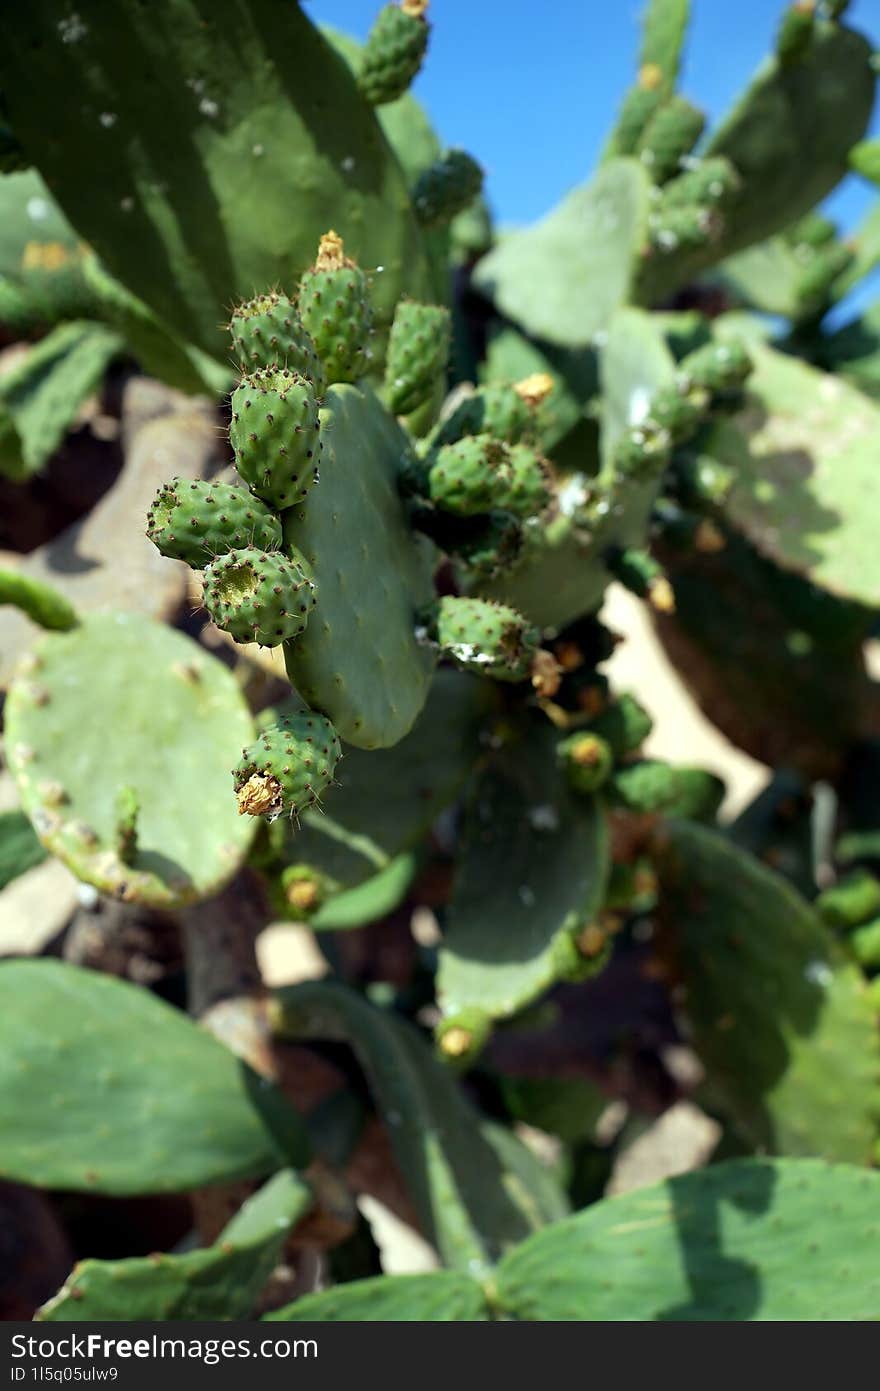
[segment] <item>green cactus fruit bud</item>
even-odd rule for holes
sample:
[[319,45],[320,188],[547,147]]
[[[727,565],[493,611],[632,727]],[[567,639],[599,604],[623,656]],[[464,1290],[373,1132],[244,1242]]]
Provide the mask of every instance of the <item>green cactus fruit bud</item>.
[[687,506],[700,510],[704,509],[713,510],[723,506],[730,494],[736,480],[736,472],[732,467],[696,450],[686,450],[674,455],[674,482],[676,496]]
[[682,159],[691,152],[702,134],[705,124],[705,115],[683,97],[673,96],[661,105],[646,125],[639,141],[637,151],[656,184],[663,184],[679,172]]
[[833,297],[834,282],[851,266],[854,259],[854,252],[842,242],[833,242],[817,250],[799,278],[795,289],[799,316],[821,312]]
[[860,868],[845,875],[838,883],[819,894],[815,901],[815,907],[826,923],[835,928],[857,927],[880,914],[880,882],[868,869]]
[[658,429],[666,431],[674,444],[682,443],[693,435],[708,415],[711,399],[707,389],[692,384],[682,374],[675,384],[661,389],[652,396],[650,404],[650,417]]
[[741,387],[752,371],[752,360],[744,343],[738,339],[730,338],[723,341],[710,343],[686,356],[680,364],[680,374],[686,378],[692,386],[713,393],[730,391]]
[[396,415],[407,415],[429,400],[439,379],[445,374],[449,354],[451,331],[451,317],[446,308],[405,299],[397,304],[389,339],[385,375],[385,386],[390,408]]
[[672,442],[669,433],[648,418],[636,426],[631,427],[624,432],[615,447],[613,457],[614,471],[623,478],[642,479],[660,475],[666,468],[671,454]]
[[517,384],[493,383],[480,388],[464,398],[436,431],[433,442],[437,445],[453,443],[468,435],[490,434],[508,444],[515,444],[530,436],[535,427],[535,411],[553,388],[553,380],[546,374],[536,374]]
[[328,879],[312,866],[305,864],[296,864],[287,866],[270,884],[270,896],[273,909],[280,918],[296,921],[307,921],[321,908],[327,897],[329,885]]
[[552,474],[549,462],[528,445],[521,443],[509,447],[509,454],[513,475],[511,489],[503,505],[511,513],[522,518],[536,517],[548,507],[552,498]]
[[610,775],[615,760],[611,745],[602,737],[594,732],[579,731],[561,741],[557,748],[557,755],[571,786],[577,791],[588,794],[594,792],[605,783]]
[[324,717],[311,711],[284,717],[276,724],[263,731],[255,741],[245,749],[233,772],[234,785],[240,814],[266,817],[270,822],[286,811],[295,819],[304,811],[319,802],[322,793],[331,782],[341,753],[339,740],[333,725]]
[[322,395],[325,387],[324,372],[313,341],[304,328],[295,305],[285,296],[275,293],[268,293],[241,304],[232,313],[229,326],[236,358],[243,372],[283,366],[312,381],[317,395]]
[[401,4],[387,4],[377,16],[361,55],[357,76],[357,84],[368,103],[377,106],[394,101],[405,93],[421,67],[427,48],[430,30],[425,15],[429,0],[402,0]]
[[654,64],[646,64],[641,71],[637,82],[625,95],[612,139],[612,152],[616,155],[630,155],[635,153],[646,127],[664,100],[662,73],[658,82],[654,80],[659,70]]
[[493,511],[486,517],[461,518],[454,533],[446,539],[443,548],[460,560],[474,575],[488,579],[503,573],[515,564],[522,550],[523,536],[521,525],[515,517],[505,511]]
[[539,632],[515,609],[506,605],[474,598],[445,596],[435,605],[429,620],[428,632],[436,641],[442,653],[464,669],[499,680],[516,682],[527,678],[538,646]]
[[604,555],[606,566],[618,581],[639,597],[646,599],[658,612],[671,613],[675,610],[674,595],[670,584],[658,562],[648,552],[633,548],[614,548]]
[[476,1007],[469,1007],[442,1019],[436,1027],[435,1036],[438,1052],[444,1060],[463,1070],[471,1065],[486,1046],[492,1031],[492,1020],[488,1014]]
[[685,207],[695,205],[712,208],[726,208],[734,199],[743,184],[731,161],[722,155],[704,159],[688,160],[686,170],[666,184],[662,190],[662,209]]
[[711,207],[696,205],[666,207],[662,202],[659,210],[651,215],[649,222],[649,244],[652,252],[661,255],[670,255],[681,251],[701,248],[717,240],[723,228],[723,224],[717,211]]
[[235,454],[236,468],[251,490],[279,512],[301,502],[317,480],[321,448],[318,406],[314,386],[303,377],[284,368],[261,370],[244,378],[233,394],[230,438]]
[[849,936],[848,944],[853,954],[862,967],[868,970],[874,971],[880,968],[880,918],[876,918],[856,928]]
[[303,274],[299,284],[298,309],[303,325],[313,341],[322,363],[328,384],[357,382],[368,371],[371,360],[370,342],[373,328],[367,276],[345,253],[341,237],[331,229],[321,238],[315,264]]
[[501,442],[487,433],[466,437],[453,444],[442,446],[433,458],[427,477],[428,495],[437,507],[466,516],[490,511],[494,508],[505,507],[514,485],[514,476],[509,449]]
[[309,614],[315,603],[315,585],[297,559],[244,547],[218,557],[204,572],[204,601],[213,622],[240,643],[256,642],[262,646],[273,647],[300,634],[305,628]]
[[416,217],[423,227],[432,227],[448,222],[471,203],[481,193],[484,175],[481,166],[463,150],[453,149],[430,165],[419,176],[412,191],[412,200]]
[[617,760],[639,748],[651,732],[653,725],[651,717],[635,697],[628,693],[624,693],[591,722],[590,730],[606,742]]
[[786,66],[796,63],[805,57],[811,46],[815,29],[815,7],[814,0],[798,0],[784,12],[777,33],[775,46],[779,62]]
[[718,777],[702,769],[689,767],[675,767],[658,760],[646,760],[618,769],[610,781],[615,802],[628,810],[640,814],[658,814],[700,820],[713,820],[724,796],[724,785]]
[[175,478],[160,487],[147,515],[147,535],[163,556],[185,562],[194,569],[202,569],[218,556],[231,550],[252,547],[261,551],[279,550],[282,536],[280,520],[262,502],[246,489],[222,483]]
[[581,923],[559,936],[553,944],[553,955],[554,975],[557,979],[579,984],[600,974],[609,961],[613,950],[613,937],[623,924],[619,915],[609,912],[603,912],[597,917]]

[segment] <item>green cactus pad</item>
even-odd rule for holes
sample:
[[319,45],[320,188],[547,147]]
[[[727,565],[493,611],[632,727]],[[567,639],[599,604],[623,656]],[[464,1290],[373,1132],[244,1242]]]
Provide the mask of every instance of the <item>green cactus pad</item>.
[[278,1166],[280,1157],[250,1100],[248,1070],[207,1031],[148,991],[101,973],[49,959],[0,963],[0,1059],[2,1128],[0,1171],[4,1178],[49,1188],[116,1194],[178,1192],[202,1185],[264,1175]]
[[160,488],[147,516],[147,534],[163,556],[184,561],[194,569],[202,569],[218,556],[230,551],[250,547],[263,551],[277,551],[281,544],[281,526],[277,517],[257,498],[245,489],[222,483],[175,478]]
[[438,601],[429,621],[429,629],[443,654],[463,669],[498,680],[514,682],[524,680],[529,674],[538,643],[539,633],[521,614],[510,606],[475,598],[445,596]]
[[463,150],[455,149],[450,151],[423,171],[415,183],[412,193],[413,206],[418,220],[424,227],[429,228],[448,222],[470,205],[481,192],[483,184],[483,171],[480,165]]
[[726,516],[760,551],[785,569],[793,570],[837,596],[876,606],[880,600],[880,571],[873,518],[879,483],[876,462],[880,428],[880,409],[851,385],[757,342],[749,347],[755,363],[744,410],[736,417],[717,426],[704,446],[715,458],[734,469],[736,480],[725,507]]
[[320,801],[321,795],[331,782],[341,753],[338,737],[330,722],[322,716],[311,713],[300,713],[283,718],[276,724],[264,729],[256,741],[245,749],[232,774],[240,812],[252,816],[265,816],[271,820],[287,811],[294,818]]
[[67,631],[77,626],[79,619],[73,607],[59,591],[35,577],[16,571],[0,569],[0,605],[12,605],[19,609],[42,628],[57,631]]
[[246,376],[233,393],[230,437],[239,474],[254,492],[279,512],[302,501],[317,480],[321,452],[319,411],[314,386],[304,378],[283,368],[273,368]]
[[328,384],[355,382],[368,372],[371,361],[372,312],[366,275],[353,260],[345,255],[342,239],[332,230],[321,237],[316,263],[300,279],[297,304],[300,316],[317,349]]
[[411,731],[392,748],[369,751],[348,747],[339,765],[334,789],[324,813],[305,812],[300,829],[293,834],[289,823],[279,822],[272,832],[285,834],[277,853],[283,863],[306,862],[338,887],[356,886],[390,866],[401,853],[419,844],[442,811],[455,799],[472,770],[480,751],[479,734],[489,703],[489,685],[448,667],[435,672],[425,706]]
[[235,356],[242,371],[246,373],[276,367],[284,367],[311,381],[318,395],[323,394],[325,383],[322,365],[313,341],[303,325],[295,305],[285,296],[273,292],[245,301],[233,310],[229,325]]
[[245,1319],[252,1315],[260,1295],[279,1258],[291,1230],[312,1204],[312,1192],[291,1170],[281,1170],[247,1201],[210,1247],[177,1254],[158,1253],[126,1260],[86,1260],[77,1262],[60,1291],[37,1312],[37,1321],[144,1321]]
[[513,493],[514,477],[511,457],[506,446],[488,434],[467,436],[455,443],[442,446],[431,458],[427,481],[427,494],[438,508],[465,516],[486,513],[495,508],[508,508]]
[[366,99],[372,106],[379,106],[395,101],[406,92],[422,64],[428,45],[430,27],[425,17],[428,0],[402,0],[401,4],[387,4],[381,9],[370,32],[356,69],[358,86]]
[[385,373],[385,390],[391,410],[400,415],[408,414],[430,401],[437,385],[444,378],[449,352],[451,328],[450,312],[442,306],[423,304],[410,300],[403,300],[397,305],[389,339]]
[[42,862],[47,856],[26,815],[18,810],[0,811],[0,891],[19,876]]
[[674,958],[685,994],[683,1004],[712,1094],[750,1143],[772,1152],[866,1163],[871,1152],[880,1097],[880,1046],[861,971],[847,960],[817,915],[786,881],[713,831],[684,822],[672,822],[659,863]]
[[601,736],[591,731],[580,731],[561,741],[557,748],[557,756],[565,772],[570,785],[576,792],[592,794],[607,781],[613,767],[614,755],[610,745]]
[[558,978],[563,940],[592,918],[602,902],[607,868],[606,832],[601,812],[593,799],[574,796],[556,762],[554,733],[548,725],[535,723],[526,733],[495,754],[474,789],[468,811],[438,973],[438,997],[446,1016],[475,1006],[494,1019],[509,1016],[540,995]]
[[[5,705],[7,762],[18,783],[21,801],[44,845],[67,864],[79,878],[116,897],[171,908],[215,892],[236,872],[247,850],[251,831],[238,816],[228,783],[228,769],[253,730],[250,716],[237,684],[225,667],[184,635],[133,613],[86,616],[76,629],[42,639],[13,682]],[[139,800],[135,864],[123,864],[116,852],[116,800],[121,787],[131,787]]]
[[213,622],[240,643],[254,642],[266,647],[274,647],[299,636],[305,629],[315,602],[315,585],[294,556],[284,557],[278,553],[265,553],[251,547],[231,550],[215,559],[204,571],[204,601]]
[[705,123],[705,115],[682,97],[674,96],[662,105],[647,122],[637,146],[637,151],[655,183],[663,184],[680,171],[682,159],[694,148],[702,133]]
[[628,299],[646,236],[650,185],[646,170],[637,160],[625,159],[608,161],[589,184],[574,191],[538,225],[510,235],[480,261],[473,277],[477,287],[492,298],[498,309],[535,336],[561,346],[582,347],[591,343],[597,333],[605,329],[613,312]]
[[430,648],[416,639],[415,614],[432,596],[430,543],[411,534],[397,488],[397,465],[409,452],[409,441],[367,386],[331,387],[321,415],[326,461],[321,481],[303,508],[290,509],[284,516],[285,543],[305,557],[319,591],[307,633],[284,651],[292,683],[308,704],[329,716],[343,740],[358,747],[373,748],[394,744],[409,731],[424,703],[434,662]]
[[433,1271],[419,1274],[381,1276],[358,1280],[302,1298],[263,1317],[265,1321],[380,1321],[385,1322],[420,1321],[481,1321],[489,1318],[486,1296],[478,1283],[465,1274],[454,1271]]
[[820,893],[814,903],[815,909],[826,923],[833,927],[846,928],[857,926],[880,914],[880,881],[868,869],[858,868],[843,876],[836,884]]
[[[428,257],[409,202],[406,178],[348,67],[296,3],[279,10],[273,0],[256,0],[243,12],[236,0],[216,0],[207,22],[194,0],[162,0],[148,7],[126,0],[109,15],[103,0],[86,0],[60,19],[56,0],[36,0],[0,54],[0,85],[8,102],[10,121],[25,146],[37,152],[44,176],[79,233],[119,279],[180,335],[224,361],[229,351],[223,328],[233,305],[262,287],[293,284],[332,219],[361,265],[385,267],[376,284],[376,308],[382,323],[388,323],[400,294],[431,295]],[[103,196],[97,200],[81,172],[100,163]],[[144,138],[146,109],[154,138]],[[43,98],[54,92],[50,111]]]
[[880,1198],[880,1175],[854,1167],[803,1160],[744,1159],[720,1164],[597,1203],[531,1238],[504,1258],[496,1274],[496,1299],[508,1317],[525,1320],[616,1321],[872,1321],[880,1304],[875,1231],[870,1216]]
[[435,1245],[444,1264],[480,1277],[499,1254],[567,1206],[557,1187],[551,1183],[552,1201],[548,1204],[529,1169],[531,1183],[524,1183],[517,1170],[523,1163],[523,1145],[510,1133],[499,1145],[494,1128],[481,1122],[447,1067],[437,1060],[416,1029],[404,1019],[369,1004],[362,996],[335,982],[311,982],[277,991],[269,1010],[274,1032],[292,1040],[321,1038],[350,1043],[366,1076],[379,1112],[387,1124],[395,1158],[405,1181],[425,1237]]
[[775,49],[779,62],[782,67],[799,62],[807,56],[814,37],[816,25],[815,0],[796,0],[784,10],[776,35]]
[[625,691],[591,723],[590,729],[608,743],[616,759],[621,759],[638,748],[651,733],[653,722],[649,714],[633,695]]

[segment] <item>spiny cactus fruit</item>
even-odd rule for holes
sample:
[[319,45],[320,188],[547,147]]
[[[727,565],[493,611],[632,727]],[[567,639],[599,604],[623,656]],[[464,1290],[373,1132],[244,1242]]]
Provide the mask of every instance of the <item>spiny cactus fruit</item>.
[[358,86],[367,101],[376,106],[393,102],[405,92],[420,68],[427,49],[430,29],[426,16],[429,0],[401,0],[401,4],[388,4],[379,12],[362,53],[357,73]]
[[551,465],[538,452],[525,443],[511,445],[508,451],[512,472],[512,480],[510,490],[502,506],[515,515],[522,518],[537,517],[549,506],[553,495]]
[[212,562],[204,572],[204,601],[212,620],[239,643],[255,642],[264,647],[275,647],[303,632],[315,602],[315,586],[297,559],[248,548],[229,551]]
[[321,238],[315,264],[303,274],[299,284],[298,307],[303,324],[313,340],[322,363],[327,384],[358,381],[367,372],[371,359],[372,311],[368,290],[367,276],[345,252],[342,238],[331,229]]
[[655,183],[663,184],[680,170],[682,159],[690,153],[699,139],[705,124],[704,114],[682,97],[676,95],[663,104],[649,120],[638,143],[638,150]]
[[695,384],[683,374],[673,385],[661,389],[651,398],[650,417],[657,428],[666,432],[675,445],[691,437],[708,413],[711,398],[708,390]]
[[474,598],[446,596],[439,601],[429,619],[429,630],[443,653],[461,667],[503,681],[517,682],[528,678],[538,647],[538,631],[516,610],[507,605]]
[[734,390],[746,381],[752,370],[752,361],[747,348],[742,341],[734,338],[727,338],[722,342],[713,342],[688,355],[681,364],[681,376],[694,387],[714,394]]
[[428,167],[419,177],[413,189],[412,200],[415,213],[422,226],[429,228],[451,221],[454,216],[468,207],[479,194],[483,184],[483,171],[479,164],[463,150],[454,149]]
[[433,459],[427,477],[428,496],[439,507],[465,516],[488,512],[494,508],[505,508],[513,489],[513,470],[509,451],[503,443],[486,433],[467,437],[439,449]]
[[297,308],[289,298],[276,292],[271,292],[242,303],[233,310],[229,325],[235,355],[243,373],[281,366],[311,380],[318,395],[322,394],[325,386],[323,368],[314,343],[301,321]]
[[729,159],[722,155],[703,159],[687,159],[685,171],[669,181],[662,189],[661,204],[662,208],[699,206],[723,208],[734,199],[741,183],[738,173]]
[[303,377],[284,368],[269,368],[246,376],[233,393],[230,438],[235,454],[236,469],[252,491],[278,511],[291,507],[302,501],[317,480],[321,447],[318,407],[314,386]]
[[240,814],[274,820],[285,812],[295,819],[309,808],[319,803],[322,794],[332,781],[341,753],[338,737],[332,724],[323,716],[310,712],[282,718],[278,723],[263,731],[255,741],[242,751],[242,756],[232,773]]
[[575,791],[589,794],[597,790],[607,781],[614,763],[614,754],[610,745],[601,735],[593,732],[578,732],[559,742],[557,752],[570,784]]
[[389,339],[385,373],[385,388],[391,410],[398,415],[410,414],[428,401],[445,374],[449,352],[451,329],[450,313],[444,307],[403,299],[397,305]]
[[445,531],[443,542],[444,548],[466,567],[474,575],[486,578],[496,576],[513,566],[521,553],[523,544],[523,529],[517,518],[505,511],[493,511],[488,514],[469,518],[456,518],[454,528]]
[[193,568],[202,569],[227,551],[249,547],[262,551],[277,551],[281,544],[281,526],[277,516],[247,489],[222,483],[175,478],[160,487],[147,516],[147,535],[163,556],[183,561]]

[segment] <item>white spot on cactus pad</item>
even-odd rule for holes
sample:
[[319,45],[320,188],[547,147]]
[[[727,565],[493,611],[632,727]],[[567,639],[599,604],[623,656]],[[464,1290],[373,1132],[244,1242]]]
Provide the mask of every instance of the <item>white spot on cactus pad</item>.
[[49,206],[47,201],[40,197],[31,197],[26,204],[26,209],[28,217],[33,221],[42,221],[47,217],[49,210]]
[[804,971],[805,978],[812,984],[826,989],[831,983],[832,979],[832,971],[826,962],[816,959],[808,962]]
[[118,118],[117,113],[106,111],[100,114],[99,118],[99,122],[102,127],[106,129],[111,129],[116,123]]
[[219,114],[220,108],[218,103],[212,99],[204,96],[199,102],[198,108],[200,113],[211,119],[216,118]]
[[538,831],[552,832],[557,830],[559,826],[559,817],[556,808],[549,804],[542,804],[529,809],[528,817],[532,828]]
[[536,901],[536,896],[534,891],[529,885],[521,885],[518,889],[518,895],[522,903],[526,906],[530,907],[534,905]]

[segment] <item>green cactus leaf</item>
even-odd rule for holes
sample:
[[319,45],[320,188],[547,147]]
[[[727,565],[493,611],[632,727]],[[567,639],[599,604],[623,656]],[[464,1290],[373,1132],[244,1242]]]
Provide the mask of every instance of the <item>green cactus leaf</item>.
[[[37,0],[21,18],[0,56],[0,80],[12,124],[72,222],[115,276],[175,331],[216,357],[227,358],[221,325],[230,306],[259,287],[290,284],[309,263],[320,236],[334,225],[361,265],[385,267],[374,288],[381,320],[389,320],[399,293],[427,294],[428,267],[406,193],[405,179],[349,69],[295,3],[278,10],[271,0],[258,0],[243,11],[235,0],[215,2],[207,19],[198,0],[164,0],[145,9],[136,3],[112,7],[86,0],[60,21],[54,0]],[[100,197],[79,172],[98,161],[101,171]],[[50,105],[38,94],[53,91]]]
[[319,594],[305,634],[284,648],[290,679],[304,699],[331,719],[342,740],[361,748],[392,746],[410,730],[426,698],[435,656],[416,636],[414,614],[432,598],[430,543],[411,534],[397,489],[397,470],[408,449],[407,437],[367,386],[337,385],[328,391],[321,413],[321,434],[324,450],[321,478],[304,505],[289,509],[284,516],[284,541],[308,561]]
[[[284,862],[310,864],[341,887],[356,887],[389,870],[397,858],[420,842],[441,811],[456,798],[479,756],[479,731],[489,698],[489,687],[472,676],[443,667],[435,673],[424,708],[410,733],[391,749],[369,752],[347,747],[335,773],[337,784],[327,796],[323,812],[309,811],[303,815],[299,829],[283,825],[284,840],[278,851]],[[327,910],[332,916],[336,903]]]
[[475,286],[492,299],[500,311],[535,336],[565,347],[585,347],[605,328],[614,311],[629,298],[638,255],[646,236],[650,184],[647,173],[636,160],[623,159],[606,162],[591,182],[569,194],[561,204],[533,227],[512,233],[478,263],[474,276]]
[[556,761],[552,728],[536,724],[528,729],[528,737],[516,739],[493,756],[475,787],[468,813],[438,969],[438,998],[446,1015],[477,1005],[492,1017],[508,1017],[547,989],[560,974],[560,942],[589,921],[602,902],[607,868],[607,849],[603,817],[594,799],[571,794]]
[[735,470],[736,480],[724,506],[727,517],[759,550],[785,569],[797,571],[836,596],[875,606],[880,602],[880,581],[874,520],[878,497],[877,451],[880,446],[880,409],[850,385],[765,345],[751,344],[754,362],[744,411],[714,428],[704,446],[706,452]]
[[429,1321],[479,1321],[488,1319],[489,1315],[484,1292],[476,1281],[457,1271],[434,1271],[422,1274],[381,1276],[358,1280],[300,1298],[295,1302],[264,1316],[264,1321],[374,1321],[378,1322]]
[[245,1203],[212,1246],[178,1255],[161,1253],[126,1260],[83,1260],[76,1265],[60,1291],[37,1312],[37,1321],[117,1321],[224,1320],[249,1318],[292,1228],[312,1203],[310,1190],[292,1170],[281,1170]]
[[692,1028],[694,1045],[706,1068],[709,1090],[751,1144],[771,1152],[861,1163],[869,1161],[880,1104],[880,1043],[860,970],[848,962],[817,915],[785,880],[713,831],[684,821],[669,823],[668,840],[659,862],[670,941],[685,993],[683,1005]]
[[277,991],[270,1013],[276,1033],[292,1039],[319,1038],[349,1042],[367,1077],[379,1111],[388,1125],[392,1146],[426,1238],[436,1245],[444,1264],[474,1273],[484,1272],[501,1251],[524,1236],[542,1220],[533,1196],[520,1197],[522,1182],[516,1183],[507,1159],[502,1159],[449,1070],[436,1060],[416,1030],[403,1019],[375,1007],[349,989],[334,982],[311,982]]
[[417,871],[419,861],[413,853],[404,853],[391,860],[385,868],[362,884],[334,896],[308,921],[314,931],[339,931],[362,927],[385,917],[396,909],[404,899]]
[[[80,879],[125,900],[171,908],[217,891],[238,869],[248,848],[253,825],[238,813],[229,770],[252,735],[252,722],[240,689],[228,669],[185,636],[135,613],[89,615],[71,632],[46,635],[27,658],[10,688],[5,711],[5,746],[9,766],[17,781],[22,805],[46,848],[63,860]],[[138,803],[135,852],[130,863],[117,852],[117,796],[126,787],[134,790]]]
[[880,1175],[853,1167],[808,1160],[777,1161],[745,1159],[721,1164],[599,1202],[563,1222],[545,1229],[504,1257],[496,1274],[497,1302],[510,1317],[527,1320],[622,1321],[859,1321],[876,1319],[880,1310],[880,1282],[876,1258],[877,1231],[871,1220],[874,1204],[880,1201]]
[[642,67],[648,64],[658,66],[663,76],[663,87],[668,93],[674,89],[678,76],[690,15],[690,0],[648,0],[642,22],[643,28],[640,61]]
[[19,876],[42,862],[46,857],[46,852],[40,843],[28,819],[23,812],[16,810],[0,812],[0,891]]
[[98,386],[111,359],[121,351],[124,342],[116,332],[102,325],[83,321],[70,321],[55,328],[0,380],[0,407],[20,438],[20,478],[40,471],[61,443],[85,399]]
[[171,1192],[265,1174],[279,1166],[279,1154],[250,1101],[251,1074],[244,1064],[186,1016],[143,989],[117,979],[52,959],[8,961],[0,964],[0,1175],[41,1187],[118,1194]]

